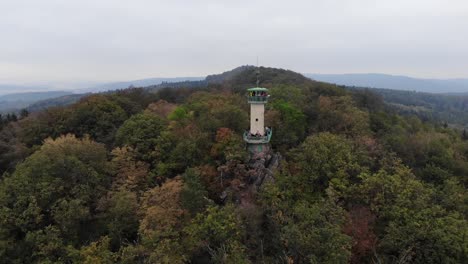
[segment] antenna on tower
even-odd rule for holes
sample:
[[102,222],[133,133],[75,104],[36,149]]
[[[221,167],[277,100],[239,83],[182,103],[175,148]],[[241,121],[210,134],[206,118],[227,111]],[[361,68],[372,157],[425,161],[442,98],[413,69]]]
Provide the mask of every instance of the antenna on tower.
[[256,72],[256,87],[259,87],[259,77],[260,71],[259,73],[258,59],[258,55],[257,57],[257,65],[256,69],[257,67]]

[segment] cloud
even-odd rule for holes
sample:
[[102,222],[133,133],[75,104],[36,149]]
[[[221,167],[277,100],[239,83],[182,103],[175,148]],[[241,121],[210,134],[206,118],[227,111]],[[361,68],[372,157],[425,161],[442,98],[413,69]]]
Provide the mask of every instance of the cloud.
[[467,77],[465,71],[468,65],[468,36],[463,32],[468,32],[468,2],[459,0],[446,1],[438,0],[387,1],[355,0],[273,1],[184,1],[176,0],[170,1],[48,0],[35,1],[7,0],[0,3],[0,30],[2,37],[0,48],[0,80],[24,81],[65,80],[83,80],[98,81],[123,80],[162,76],[199,76],[221,71],[245,64],[254,64],[258,54],[262,65],[288,68],[302,72],[334,73],[355,72],[378,72],[427,77]]

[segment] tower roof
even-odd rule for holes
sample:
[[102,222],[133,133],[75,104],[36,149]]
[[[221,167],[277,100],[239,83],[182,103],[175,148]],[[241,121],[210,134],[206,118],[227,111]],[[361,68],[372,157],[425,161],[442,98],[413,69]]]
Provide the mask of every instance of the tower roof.
[[268,91],[268,89],[267,88],[256,87],[247,89],[249,91]]

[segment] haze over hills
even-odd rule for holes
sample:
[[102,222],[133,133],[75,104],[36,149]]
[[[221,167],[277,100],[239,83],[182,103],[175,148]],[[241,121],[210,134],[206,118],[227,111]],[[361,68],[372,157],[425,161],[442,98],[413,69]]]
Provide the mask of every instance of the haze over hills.
[[425,79],[409,77],[375,73],[367,74],[315,74],[307,73],[306,76],[315,80],[341,85],[363,87],[392,89],[397,90],[406,90],[433,93],[468,93],[468,79]]
[[92,92],[92,93],[96,92],[100,92],[127,88],[131,86],[138,87],[144,87],[148,86],[157,85],[166,82],[171,83],[175,82],[188,81],[195,81],[202,80],[206,77],[180,77],[166,78],[163,77],[159,78],[149,78],[137,80],[117,82],[113,82],[107,83],[102,84],[88,88],[75,90],[75,92],[81,93]]
[[36,92],[16,93],[8,94],[0,96],[0,102],[5,101],[11,102],[16,101],[34,101],[47,99],[72,94],[72,92],[66,91],[46,91],[42,92]]
[[12,112],[16,112],[23,108],[26,108],[31,105],[39,101],[71,95],[72,93],[68,91],[45,91],[43,92],[35,92],[15,93],[3,95],[0,95],[0,113]]
[[8,94],[18,93],[35,92],[41,92],[45,91],[50,90],[50,88],[45,86],[39,85],[26,85],[6,84],[0,84],[0,96]]
[[[90,93],[94,93],[110,91],[127,88],[131,86],[140,87],[145,87],[157,85],[164,83],[171,83],[187,81],[195,81],[202,80],[206,77],[175,77],[173,78],[150,78],[137,80],[105,83],[86,88],[80,88],[76,89],[72,83],[70,88],[59,91],[52,90],[55,86],[51,82],[50,87],[39,85],[33,85],[27,86],[4,84],[0,85],[0,113],[4,112],[16,112],[23,108],[27,108],[33,110],[39,110],[46,106],[57,106],[69,103],[72,103],[82,97],[77,95],[84,95]],[[83,84],[77,84],[78,88]],[[55,97],[57,100],[53,101]]]
[[[399,90],[405,90],[435,93],[468,93],[468,79],[426,79],[377,73],[361,74],[324,74],[304,73],[304,76],[320,81],[341,85],[361,87],[380,88]],[[30,96],[34,96],[36,92],[44,92],[49,91],[54,92],[59,91],[63,91],[71,93],[93,93],[127,88],[131,86],[140,87],[144,87],[158,85],[165,82],[172,83],[176,83],[186,81],[197,81],[204,80],[205,77],[158,77],[154,78],[149,78],[127,81],[112,82],[96,84],[89,82],[89,86],[83,86],[83,83],[71,83],[67,85],[62,84],[58,85],[51,83],[44,83],[27,85],[5,84],[0,84],[0,96],[8,94],[24,93],[34,93]],[[214,78],[210,76],[207,78]]]

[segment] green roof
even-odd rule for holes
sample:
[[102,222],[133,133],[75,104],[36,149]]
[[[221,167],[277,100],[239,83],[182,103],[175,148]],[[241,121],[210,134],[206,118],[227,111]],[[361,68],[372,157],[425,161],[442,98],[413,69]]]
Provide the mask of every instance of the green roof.
[[266,88],[257,87],[253,88],[247,89],[249,91],[268,91],[268,89]]

